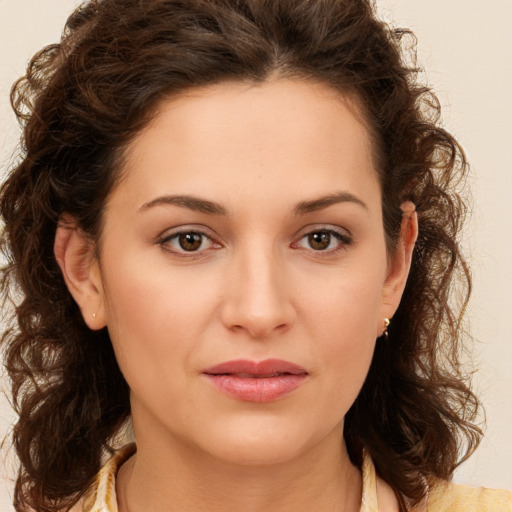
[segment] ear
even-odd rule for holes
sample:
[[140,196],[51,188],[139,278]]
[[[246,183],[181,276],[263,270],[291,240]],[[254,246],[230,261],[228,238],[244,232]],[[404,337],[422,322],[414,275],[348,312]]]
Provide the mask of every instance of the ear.
[[399,240],[394,252],[390,259],[387,276],[384,284],[382,296],[382,311],[378,329],[380,329],[378,336],[382,334],[383,318],[392,318],[398,308],[408,277],[411,265],[413,251],[418,235],[418,220],[415,205],[409,201],[401,204],[401,209],[403,213]]
[[73,218],[68,215],[64,215],[59,219],[54,242],[54,255],[59,265],[68,289],[80,309],[85,322],[90,329],[97,330],[106,326],[102,284],[99,266],[94,253],[94,245],[77,226]]

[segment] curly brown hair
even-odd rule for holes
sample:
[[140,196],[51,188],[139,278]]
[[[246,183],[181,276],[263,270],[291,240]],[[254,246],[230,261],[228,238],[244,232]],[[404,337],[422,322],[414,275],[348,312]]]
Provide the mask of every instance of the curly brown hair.
[[52,249],[57,223],[66,212],[93,241],[99,239],[105,202],[119,180],[125,148],[150,120],[159,102],[188,89],[230,80],[260,83],[273,76],[312,80],[356,97],[372,134],[382,192],[384,226],[390,251],[399,237],[402,201],[412,200],[419,215],[420,231],[404,296],[389,330],[389,343],[378,344],[366,382],[346,417],[344,435],[352,461],[360,466],[362,447],[368,450],[380,475],[395,489],[402,512],[421,499],[436,478],[449,479],[457,465],[474,451],[482,433],[474,423],[479,404],[460,368],[461,320],[470,290],[470,276],[457,242],[466,208],[458,192],[468,166],[460,145],[440,125],[440,106],[431,91],[418,83],[412,32],[392,28],[378,19],[369,0],[89,0],[69,17],[61,42],[47,47],[34,56],[25,75],[13,86],[11,102],[23,126],[22,157],[1,188],[1,214],[4,224],[0,247],[8,261],[2,269],[1,294],[15,304],[12,325],[2,336],[5,364],[12,381],[13,402],[19,417],[12,436],[21,465],[15,492],[15,509],[53,512],[69,507],[81,496],[100,467],[101,458],[130,414],[129,389],[117,365],[107,330],[90,331],[66,287]]

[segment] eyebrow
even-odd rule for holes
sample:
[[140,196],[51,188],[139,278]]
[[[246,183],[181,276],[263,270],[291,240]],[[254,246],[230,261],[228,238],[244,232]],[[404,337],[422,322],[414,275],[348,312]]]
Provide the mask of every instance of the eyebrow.
[[339,192],[334,194],[322,197],[312,200],[298,203],[294,209],[294,213],[297,215],[303,215],[320,210],[324,209],[332,205],[340,203],[354,203],[368,210],[368,206],[359,198],[353,194],[348,192]]
[[174,205],[207,214],[213,215],[228,216],[228,211],[223,206],[217,203],[207,200],[187,195],[172,195],[170,196],[165,196],[159,197],[144,204],[138,211],[141,212],[153,207],[161,205]]
[[[229,212],[225,207],[215,202],[188,195],[166,195],[154,199],[142,205],[138,211],[142,212],[154,207],[162,205],[173,205],[186,208],[195,211],[211,215],[228,216]],[[302,201],[295,206],[293,212],[296,215],[303,215],[320,210],[324,209],[332,205],[340,203],[352,203],[360,206],[367,210],[369,206],[356,196],[348,192],[339,192],[330,195],[307,201]]]

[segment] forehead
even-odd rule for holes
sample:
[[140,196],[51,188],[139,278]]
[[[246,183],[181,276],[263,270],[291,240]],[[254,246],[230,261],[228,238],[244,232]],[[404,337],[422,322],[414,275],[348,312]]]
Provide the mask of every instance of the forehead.
[[139,198],[141,204],[162,193],[162,187],[167,193],[224,194],[226,200],[245,189],[252,190],[252,196],[255,200],[259,192],[269,194],[264,185],[292,196],[320,195],[334,188],[347,188],[357,195],[369,182],[374,186],[378,180],[374,168],[370,136],[355,101],[321,84],[287,79],[279,79],[261,84],[223,83],[191,90],[177,97],[163,102],[158,106],[153,120],[132,142],[126,154],[125,179]]

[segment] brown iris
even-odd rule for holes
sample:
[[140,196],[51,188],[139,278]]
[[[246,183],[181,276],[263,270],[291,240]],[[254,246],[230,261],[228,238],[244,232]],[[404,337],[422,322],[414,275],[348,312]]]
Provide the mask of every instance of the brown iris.
[[179,235],[178,241],[181,248],[186,251],[193,251],[197,250],[201,247],[202,241],[202,234],[193,232],[189,232],[187,233],[183,233]]
[[331,240],[331,234],[326,232],[316,232],[308,234],[308,241],[311,247],[316,250],[324,250],[328,248],[330,244]]

